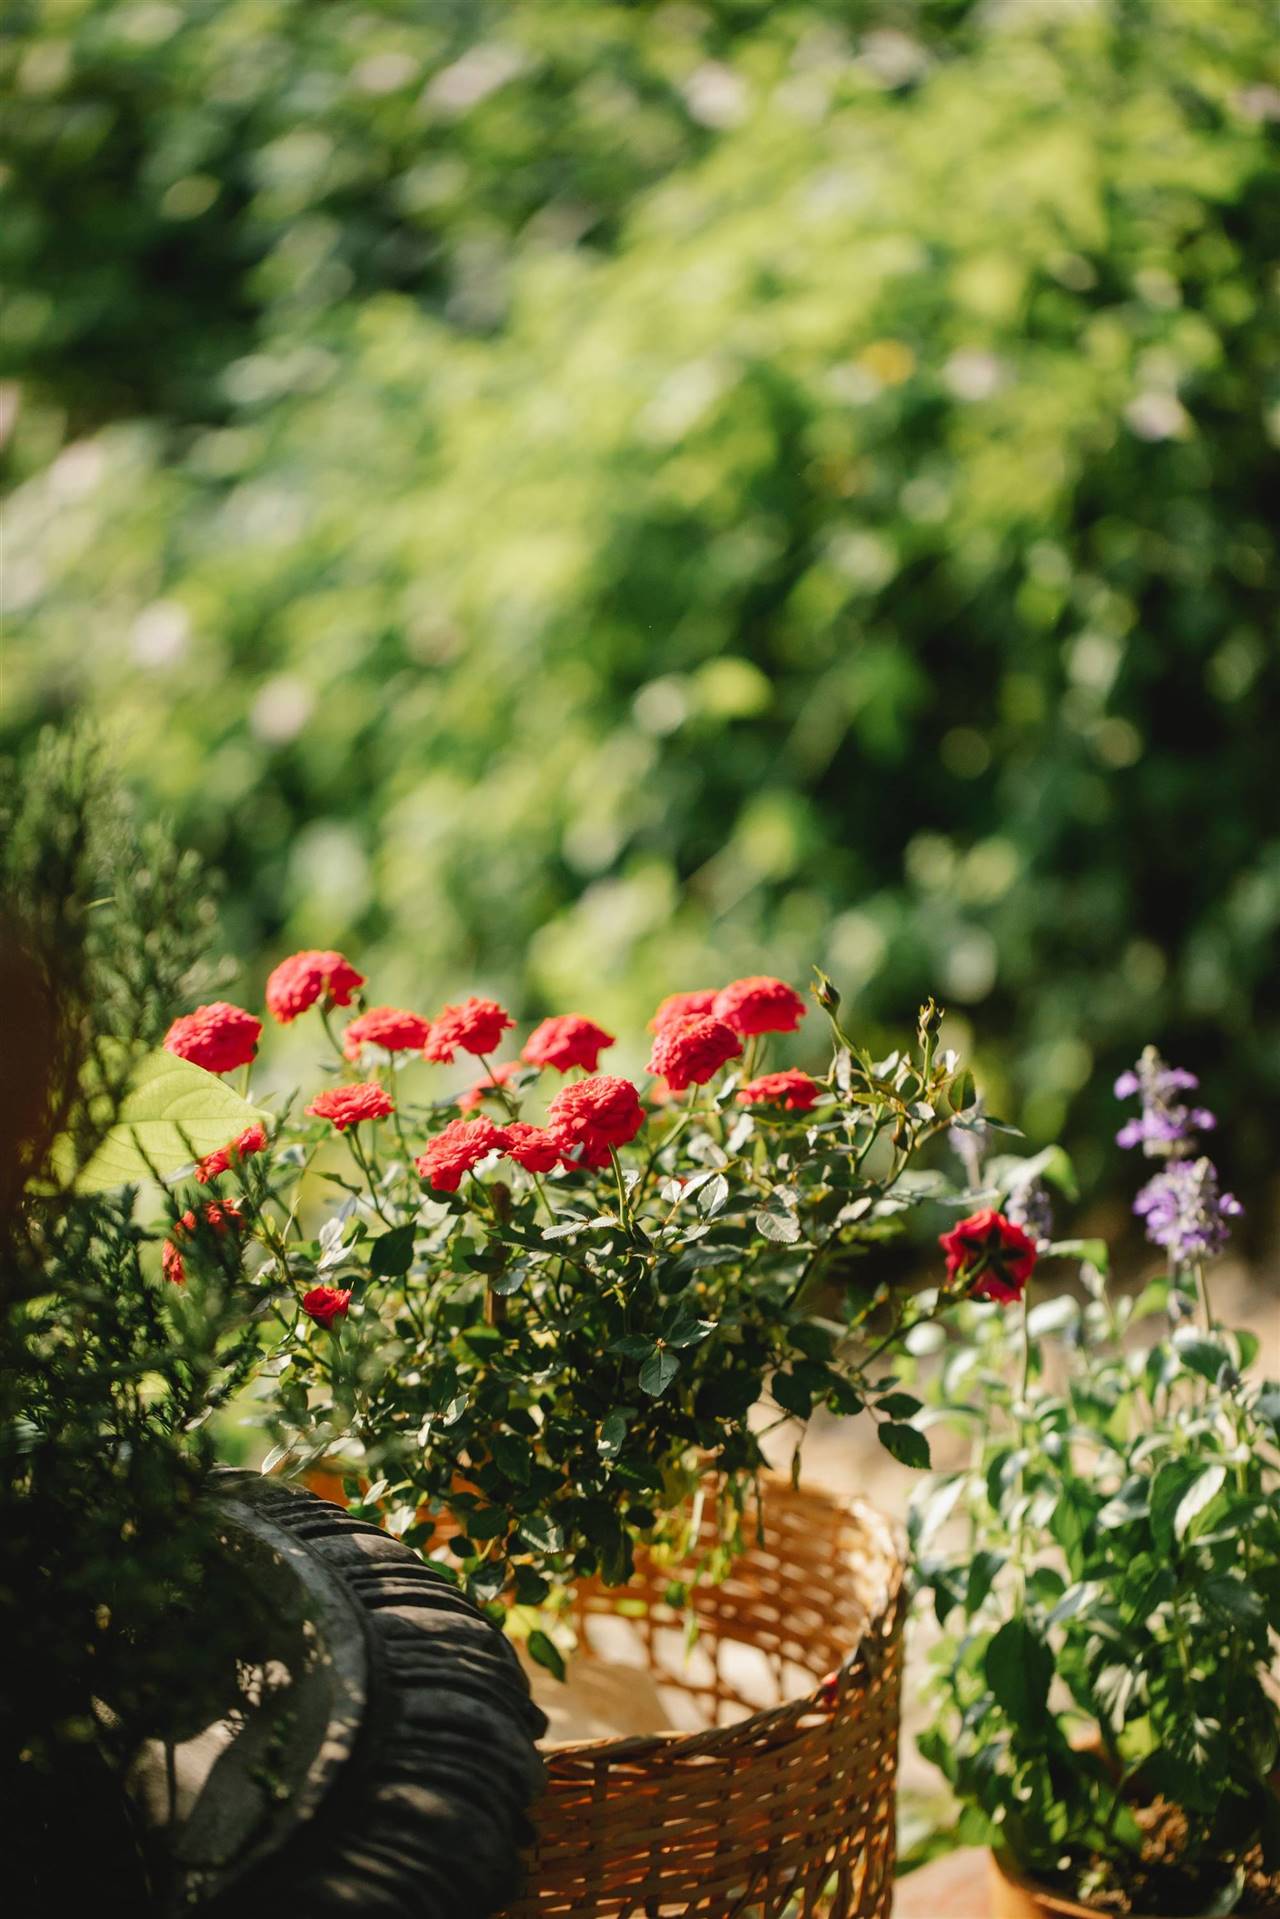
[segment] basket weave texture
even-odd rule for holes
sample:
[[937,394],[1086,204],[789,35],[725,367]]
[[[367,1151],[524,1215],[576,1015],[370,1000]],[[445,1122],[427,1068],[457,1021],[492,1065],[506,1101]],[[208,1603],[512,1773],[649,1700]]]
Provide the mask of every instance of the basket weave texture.
[[690,1597],[700,1630],[693,1654],[686,1660],[686,1618],[664,1603],[672,1567],[643,1565],[624,1589],[589,1587],[579,1595],[581,1657],[589,1655],[594,1624],[611,1614],[633,1617],[650,1673],[663,1691],[674,1689],[693,1702],[705,1730],[544,1746],[549,1784],[533,1815],[538,1839],[528,1858],[524,1895],[503,1919],[819,1919],[887,1919],[892,1899],[904,1564],[898,1534],[871,1506],[774,1481],[767,1486],[764,1538],[749,1547],[722,1583],[700,1584]]

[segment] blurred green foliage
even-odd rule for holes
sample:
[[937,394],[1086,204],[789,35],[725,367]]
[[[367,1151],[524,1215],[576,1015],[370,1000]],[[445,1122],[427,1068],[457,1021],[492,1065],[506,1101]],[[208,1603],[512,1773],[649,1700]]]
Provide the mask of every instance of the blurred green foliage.
[[335,6],[267,0],[125,5],[59,0],[10,30],[15,81],[6,252],[21,284],[6,331],[22,404],[11,440],[9,733],[88,703],[117,739],[129,773],[232,878],[227,937],[250,958],[304,943],[348,945],[386,999],[492,986],[530,1013],[570,1004],[636,1026],[660,994],[762,967],[800,979],[816,957],[873,1024],[936,990],[981,1036],[988,1081],[1038,1135],[1081,1119],[1149,1034],[1242,1108],[1242,1155],[1260,1161],[1280,1070],[1280,828],[1273,765],[1280,696],[1274,524],[1262,501],[1280,430],[1276,300],[1280,11],[1271,0],[712,5]]

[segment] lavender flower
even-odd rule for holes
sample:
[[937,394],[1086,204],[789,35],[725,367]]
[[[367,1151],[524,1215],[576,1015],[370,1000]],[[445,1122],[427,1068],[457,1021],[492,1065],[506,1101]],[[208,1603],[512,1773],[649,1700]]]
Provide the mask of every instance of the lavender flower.
[[964,1167],[968,1187],[972,1191],[978,1190],[982,1182],[982,1167],[991,1133],[983,1114],[983,1102],[980,1094],[961,1120],[953,1119],[949,1128],[949,1143]]
[[1040,1246],[1052,1240],[1053,1216],[1051,1199],[1045,1184],[1039,1177],[1014,1184],[1008,1192],[1003,1210],[1006,1219],[1023,1228]]
[[1229,1237],[1228,1220],[1243,1215],[1242,1205],[1232,1194],[1220,1192],[1218,1172],[1208,1157],[1171,1159],[1165,1168],[1150,1179],[1135,1198],[1133,1212],[1144,1219],[1148,1240],[1167,1251],[1174,1266],[1189,1265],[1222,1251]]
[[1192,1134],[1214,1129],[1217,1119],[1208,1109],[1188,1105],[1176,1096],[1199,1086],[1196,1076],[1187,1070],[1167,1065],[1153,1046],[1146,1047],[1135,1068],[1119,1075],[1114,1087],[1116,1098],[1123,1099],[1139,1093],[1142,1101],[1141,1115],[1125,1123],[1115,1137],[1123,1149],[1141,1145],[1145,1157],[1172,1159],[1185,1157],[1192,1149]]

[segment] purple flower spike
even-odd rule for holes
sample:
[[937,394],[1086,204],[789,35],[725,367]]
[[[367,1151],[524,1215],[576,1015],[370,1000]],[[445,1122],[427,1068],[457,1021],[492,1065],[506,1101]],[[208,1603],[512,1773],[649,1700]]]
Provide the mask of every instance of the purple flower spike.
[[1117,1143],[1125,1148],[1141,1146],[1146,1157],[1173,1159],[1185,1157],[1193,1148],[1192,1134],[1213,1129],[1217,1120],[1207,1109],[1187,1106],[1177,1096],[1198,1086],[1198,1078],[1186,1069],[1168,1066],[1153,1047],[1147,1047],[1134,1068],[1121,1074],[1114,1085],[1117,1098],[1141,1095],[1142,1113],[1125,1124],[1116,1135]]
[[1134,1200],[1133,1212],[1144,1219],[1147,1239],[1166,1250],[1174,1266],[1185,1266],[1219,1253],[1229,1240],[1228,1221],[1243,1214],[1243,1208],[1233,1194],[1220,1192],[1216,1167],[1207,1157],[1194,1160],[1176,1158],[1147,1182]]

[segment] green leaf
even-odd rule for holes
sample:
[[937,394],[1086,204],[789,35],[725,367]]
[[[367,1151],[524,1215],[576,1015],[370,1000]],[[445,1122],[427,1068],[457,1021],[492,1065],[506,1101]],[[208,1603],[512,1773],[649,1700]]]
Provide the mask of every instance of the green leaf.
[[506,1477],[520,1485],[527,1485],[530,1477],[531,1459],[529,1441],[511,1433],[498,1433],[492,1441],[492,1451],[495,1462]]
[[1193,1522],[1211,1503],[1226,1482],[1226,1467],[1219,1462],[1208,1466],[1196,1477],[1179,1501],[1174,1515],[1173,1530],[1175,1539],[1181,1540],[1187,1533]]
[[704,1218],[710,1218],[720,1211],[728,1201],[730,1190],[728,1182],[722,1174],[716,1172],[697,1193],[695,1203],[698,1211]]
[[807,1419],[812,1411],[813,1395],[811,1388],[793,1373],[780,1371],[774,1373],[770,1382],[770,1391],[775,1401],[784,1411],[799,1419]]
[[518,1525],[517,1539],[528,1551],[550,1556],[563,1550],[564,1542],[563,1532],[555,1520],[543,1513],[521,1514]]
[[1151,1535],[1161,1553],[1168,1553],[1174,1542],[1176,1517],[1182,1501],[1199,1471],[1191,1460],[1180,1458],[1166,1461],[1159,1469],[1150,1483],[1149,1502]]
[[614,1411],[607,1415],[602,1423],[598,1443],[598,1451],[602,1457],[608,1459],[616,1457],[625,1440],[628,1428],[628,1418],[620,1411]]
[[922,1410],[922,1402],[913,1395],[905,1392],[897,1391],[889,1394],[875,1402],[877,1409],[893,1421],[904,1421],[912,1419]]
[[230,1142],[254,1122],[270,1123],[271,1114],[246,1102],[218,1077],[160,1048],[142,1055],[132,1068],[116,1116],[89,1162],[77,1174],[73,1143],[65,1136],[55,1142],[50,1158],[57,1176],[83,1192],[103,1191],[151,1176],[151,1169],[164,1176]]
[[374,1240],[370,1251],[369,1270],[373,1277],[398,1277],[408,1272],[412,1259],[416,1228],[415,1223],[409,1222],[384,1233]]
[[798,1222],[791,1212],[783,1210],[778,1212],[762,1211],[756,1215],[756,1226],[764,1238],[779,1244],[795,1244],[801,1239],[801,1230]]
[[1233,1356],[1221,1342],[1203,1337],[1188,1329],[1183,1329],[1174,1334],[1173,1344],[1183,1367],[1215,1384],[1222,1369],[1231,1365]]
[[611,1353],[625,1358],[644,1360],[654,1351],[654,1340],[647,1335],[635,1334],[624,1334],[611,1342],[607,1349]]
[[1031,1732],[1038,1730],[1046,1720],[1048,1696],[1053,1670],[1053,1659],[1049,1647],[1032,1629],[1024,1617],[1014,1617],[1002,1626],[988,1645],[984,1663],[985,1678],[996,1700],[1020,1731]]
[[891,1421],[877,1427],[877,1435],[881,1444],[898,1462],[918,1470],[927,1470],[931,1462],[929,1443],[925,1435],[913,1426]]
[[537,1663],[549,1671],[562,1683],[565,1679],[565,1667],[563,1659],[558,1649],[546,1633],[540,1629],[535,1629],[529,1633],[526,1643],[530,1657]]
[[1007,1554],[1001,1551],[979,1550],[971,1558],[964,1603],[966,1615],[970,1616],[977,1611],[987,1596],[997,1574],[1007,1561]]
[[664,1348],[655,1348],[640,1369],[639,1380],[640,1389],[653,1397],[661,1397],[680,1370],[680,1361],[674,1353]]

